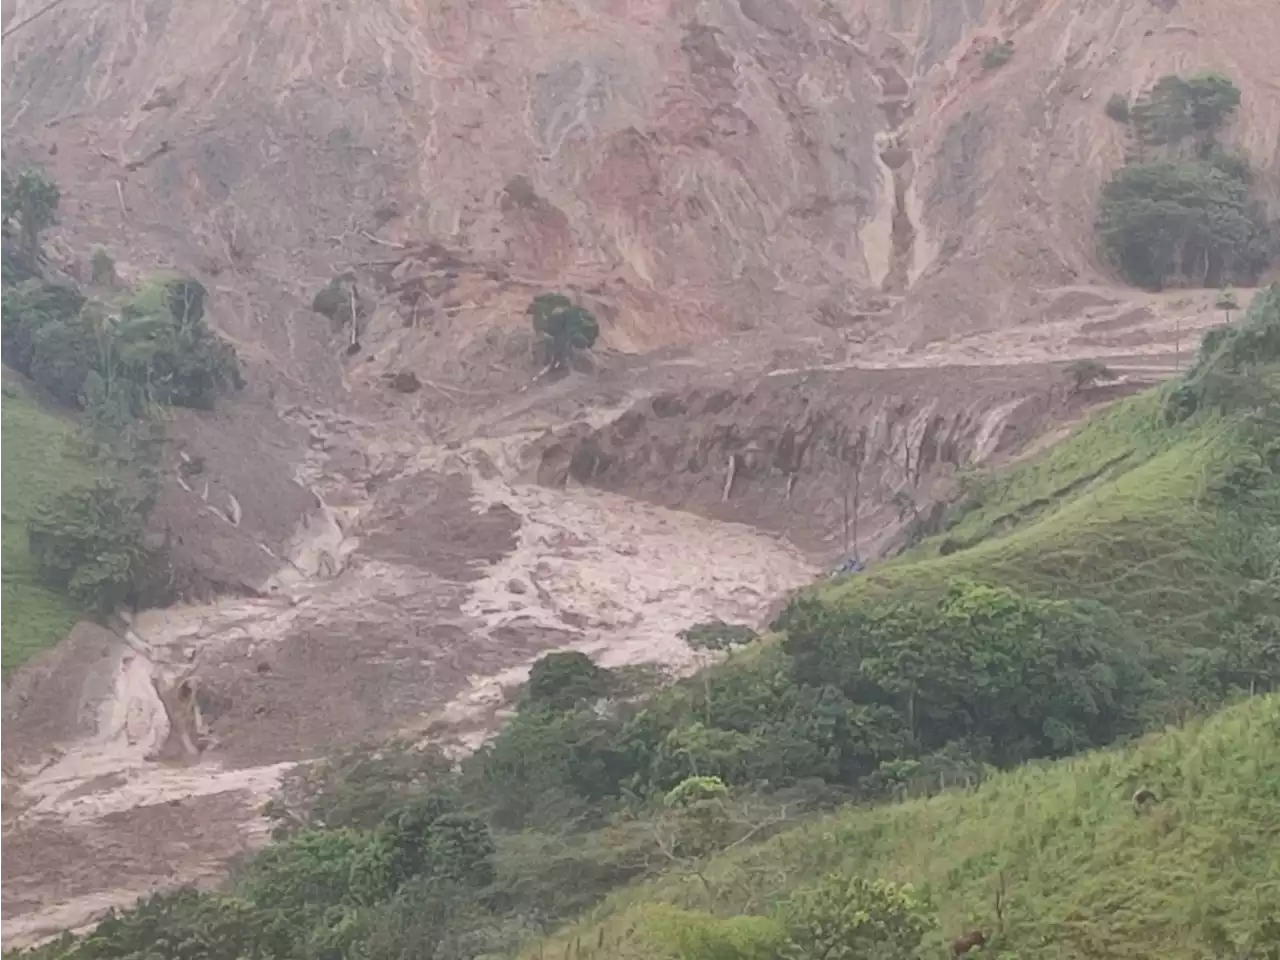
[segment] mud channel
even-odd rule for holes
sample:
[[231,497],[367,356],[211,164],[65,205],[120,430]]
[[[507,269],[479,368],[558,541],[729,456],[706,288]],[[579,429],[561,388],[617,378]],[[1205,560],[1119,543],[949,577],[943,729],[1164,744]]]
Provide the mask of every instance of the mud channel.
[[816,568],[785,542],[757,531],[582,488],[548,489],[522,478],[521,451],[545,431],[431,446],[409,429],[306,412],[321,451],[299,474],[318,502],[261,598],[228,598],[206,605],[145,611],[115,625],[118,639],[95,669],[100,696],[67,707],[87,713],[86,733],[39,762],[5,770],[4,948],[20,946],[81,925],[150,891],[220,877],[227,860],[263,842],[267,828],[259,812],[286,771],[336,745],[406,730],[433,730],[460,748],[475,748],[490,731],[534,658],[549,649],[583,649],[608,666],[653,662],[678,671],[691,663],[677,631],[711,617],[758,623],[778,596],[814,578]]

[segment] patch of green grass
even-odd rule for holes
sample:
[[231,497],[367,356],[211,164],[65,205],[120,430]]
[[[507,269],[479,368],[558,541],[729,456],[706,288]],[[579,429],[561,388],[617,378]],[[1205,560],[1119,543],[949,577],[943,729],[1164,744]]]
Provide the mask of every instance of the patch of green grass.
[[823,601],[846,605],[869,598],[941,591],[955,576],[999,583],[1037,596],[1100,602],[1123,616],[1130,626],[1155,639],[1173,637],[1189,643],[1203,636],[1209,616],[1242,584],[1240,540],[1249,526],[1280,523],[1280,494],[1274,481],[1255,504],[1229,514],[1209,490],[1226,465],[1246,448],[1238,421],[1207,413],[1181,425],[1169,426],[1162,415],[1166,391],[1158,390],[1126,400],[1096,417],[1058,445],[978,486],[955,511],[947,532],[862,575],[825,583],[815,589]]
[[43,410],[27,392],[6,378],[4,398],[0,404],[0,432],[3,442],[3,455],[0,459],[3,486],[2,591],[3,633],[0,654],[5,675],[36,653],[60,641],[83,612],[64,594],[40,584],[28,552],[26,522],[43,501],[87,476],[88,467],[67,444],[74,434],[73,424]]
[[[723,915],[766,913],[793,892],[832,871],[912,883],[933,901],[941,923],[932,943],[941,957],[945,940],[972,929],[997,931],[996,893],[1002,889],[1003,932],[997,955],[1062,960],[1090,957],[1189,960],[1230,955],[1226,942],[1258,931],[1280,903],[1280,696],[1257,697],[1182,729],[1171,729],[1130,746],[1052,763],[1036,763],[996,776],[975,789],[876,808],[851,808],[794,828],[758,845],[732,850],[712,860],[702,876],[669,876],[612,895],[572,928],[526,952],[526,956],[560,957],[573,947],[583,960],[617,956],[646,957],[630,936],[656,904],[669,903]],[[1130,797],[1145,785],[1159,800],[1140,814]]]

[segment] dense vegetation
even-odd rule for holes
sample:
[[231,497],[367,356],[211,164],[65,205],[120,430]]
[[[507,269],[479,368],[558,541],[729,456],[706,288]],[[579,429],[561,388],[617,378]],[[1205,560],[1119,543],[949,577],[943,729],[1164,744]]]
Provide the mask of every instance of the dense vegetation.
[[[212,409],[218,395],[243,386],[235,350],[210,329],[205,318],[206,289],[197,281],[179,276],[157,276],[135,290],[117,294],[115,268],[105,251],[94,252],[92,268],[100,296],[90,297],[69,282],[49,278],[40,242],[43,231],[55,222],[60,195],[57,187],[36,171],[25,171],[15,178],[4,175],[4,229],[6,241],[1,335],[4,365],[25,375],[52,400],[79,414],[79,431],[58,417],[40,414],[15,383],[5,404],[8,461],[20,465],[23,480],[10,488],[5,503],[5,584],[6,670],[59,637],[78,611],[105,611],[135,596],[154,559],[143,545],[143,522],[156,497],[164,409],[171,407]],[[39,462],[41,474],[34,477],[26,468]]]
[[[637,700],[625,677],[576,654],[551,655],[538,663],[507,728],[458,768],[433,751],[395,744],[338,758],[299,775],[271,805],[277,843],[245,864],[225,892],[165,894],[104,924],[91,936],[42,949],[39,957],[142,958],[161,941],[164,956],[224,958],[468,958],[514,951],[628,882],[662,873],[664,878],[595,909],[594,920],[547,947],[551,956],[687,958],[936,956],[941,940],[980,926],[1011,956],[1264,957],[1278,865],[1272,829],[1280,812],[1279,703],[1272,697],[1128,751],[1042,764],[1188,717],[1280,683],[1280,288],[1259,293],[1242,325],[1207,336],[1196,366],[1176,382],[1116,406],[1057,447],[996,477],[972,477],[943,534],[864,574],[822,583],[794,601],[777,622],[783,633],[749,645],[700,677]],[[723,649],[751,637],[729,624],[687,630],[691,644]],[[1129,797],[1142,784],[1159,797],[1153,812],[1131,808]],[[958,786],[972,789],[868,810],[865,803],[931,795]],[[855,801],[834,819],[811,821],[823,807]]]
[[[976,789],[872,808],[849,807],[752,846],[739,847],[713,859],[703,868],[707,883],[682,872],[618,893],[591,911],[581,922],[524,951],[525,957],[580,957],[584,960],[691,960],[788,956],[772,948],[793,916],[792,899],[830,891],[826,876],[911,885],[911,908],[869,912],[870,916],[926,926],[921,948],[848,954],[808,952],[803,956],[944,957],[946,943],[972,929],[986,932],[990,943],[974,956],[1044,960],[1158,957],[1162,960],[1272,960],[1280,955],[1280,848],[1275,831],[1280,819],[1280,696],[1261,697],[1130,746],[996,775]],[[1148,808],[1135,809],[1130,796],[1144,786],[1158,798]]]
[[1157,289],[1166,285],[1219,286],[1229,283],[1252,283],[1276,255],[1276,232],[1254,190],[1253,175],[1246,158],[1221,148],[1216,137],[1238,109],[1241,94],[1229,80],[1213,73],[1188,77],[1166,76],[1131,107],[1123,99],[1108,101],[1108,116],[1128,125],[1136,146],[1135,153],[1103,189],[1096,222],[1100,251],[1131,283]]
[[212,409],[218,393],[242,386],[234,349],[210,330],[204,317],[205,288],[196,281],[179,277],[160,277],[115,302],[88,300],[71,286],[31,279],[4,293],[3,350],[6,365],[24,373],[66,406],[107,414],[123,422],[147,415],[156,405]]

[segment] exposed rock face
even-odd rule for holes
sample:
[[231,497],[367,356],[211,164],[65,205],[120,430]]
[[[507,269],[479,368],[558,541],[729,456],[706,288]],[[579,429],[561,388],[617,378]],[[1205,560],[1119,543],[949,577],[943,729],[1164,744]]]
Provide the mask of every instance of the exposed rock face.
[[737,387],[696,389],[662,394],[640,404],[600,430],[584,427],[543,447],[538,476],[545,485],[579,482],[722,519],[745,521],[780,534],[814,554],[834,556],[857,549],[863,558],[876,556],[913,515],[923,522],[959,466],[982,463],[1019,446],[1061,414],[1062,387],[1046,367],[987,371],[940,368],[932,373],[929,388],[922,392],[916,371],[859,371],[784,373]]
[[[317,288],[348,267],[407,256],[387,245],[436,243],[435,254],[397,267],[397,322],[383,322],[354,349],[420,355],[476,379],[494,358],[520,355],[508,340],[531,293],[574,288],[602,315],[605,343],[628,350],[704,340],[750,325],[804,330],[808,320],[859,315],[868,296],[885,289],[908,300],[879,316],[878,333],[908,339],[1038,318],[1038,288],[1097,278],[1090,227],[1098,184],[1123,155],[1124,131],[1102,113],[1109,93],[1137,91],[1167,70],[1217,68],[1232,76],[1245,94],[1236,136],[1280,199],[1280,121],[1270,52],[1280,13],[1270,0],[1154,4],[1149,0],[743,0],[510,4],[505,1],[205,4],[162,0],[127,7],[67,0],[5,41],[6,146],[46,161],[69,189],[64,219],[77,247],[97,241],[117,249],[126,273],[167,261],[198,270],[234,301],[217,315],[251,360],[273,367],[291,390],[327,391],[338,384],[340,354],[325,323],[304,308]],[[1013,60],[998,70],[983,69],[982,51],[999,40],[1014,42]],[[11,24],[40,6],[17,1]]]

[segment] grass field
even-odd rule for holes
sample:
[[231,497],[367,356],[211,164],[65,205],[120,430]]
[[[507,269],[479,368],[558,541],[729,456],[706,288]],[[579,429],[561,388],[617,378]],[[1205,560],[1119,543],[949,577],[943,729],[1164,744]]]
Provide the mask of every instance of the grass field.
[[1227,515],[1219,499],[1205,495],[1234,459],[1250,455],[1234,417],[1207,414],[1171,427],[1162,417],[1166,390],[1156,390],[1119,403],[1037,458],[974,484],[975,489],[954,511],[949,530],[866,574],[819,585],[816,593],[827,602],[843,604],[874,596],[901,596],[941,589],[955,576],[1003,584],[1037,596],[1095,601],[1120,613],[1130,627],[1156,640],[1211,640],[1210,617],[1243,583],[1241,540],[1253,531],[1280,524],[1280,486],[1274,475],[1256,499]]
[[85,475],[85,466],[67,446],[74,430],[70,422],[43,411],[26,391],[6,377],[3,399],[0,403],[0,425],[3,527],[2,555],[3,577],[2,636],[0,640],[0,657],[6,674],[36,653],[61,640],[81,613],[77,606],[63,593],[45,588],[36,578],[27,549],[26,521],[44,499]]
[[[659,957],[644,946],[645,917],[655,904],[669,903],[722,915],[764,913],[798,888],[834,871],[912,883],[936,907],[939,923],[930,948],[943,957],[945,940],[971,929],[996,930],[995,897],[1003,885],[1003,935],[983,956],[1070,960],[1093,957],[1192,960],[1236,956],[1225,944],[1257,930],[1280,910],[1280,696],[1255,698],[1183,729],[1173,729],[1130,746],[1048,764],[1032,764],[995,777],[976,789],[876,808],[852,808],[783,833],[762,844],[721,854],[706,868],[706,884],[691,876],[672,876],[616,894],[560,935],[525,952],[527,957]],[[1153,789],[1160,801],[1139,816],[1130,801],[1139,785]]]

